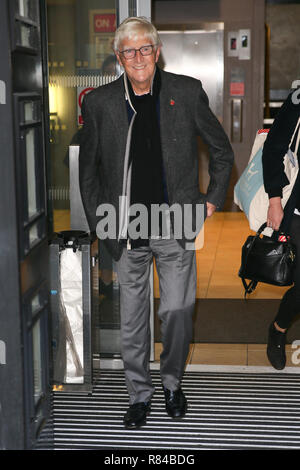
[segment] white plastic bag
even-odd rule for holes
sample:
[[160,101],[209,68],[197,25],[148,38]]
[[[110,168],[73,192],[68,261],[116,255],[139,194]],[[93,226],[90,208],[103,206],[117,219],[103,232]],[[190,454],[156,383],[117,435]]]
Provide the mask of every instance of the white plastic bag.
[[61,293],[63,305],[65,309],[66,319],[66,355],[67,353],[66,375],[65,379],[67,383],[80,383],[84,381],[83,372],[83,315],[82,292],[82,254],[80,250],[73,251],[73,249],[67,248],[60,253],[60,267]]

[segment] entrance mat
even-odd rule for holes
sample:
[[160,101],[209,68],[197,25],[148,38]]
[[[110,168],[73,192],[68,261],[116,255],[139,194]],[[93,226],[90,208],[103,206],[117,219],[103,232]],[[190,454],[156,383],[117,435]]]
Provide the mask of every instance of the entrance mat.
[[[122,450],[126,451],[124,458],[136,458],[138,464],[159,463],[198,463],[203,455],[196,451],[211,450],[300,450],[300,411],[299,407],[300,379],[299,374],[273,373],[263,374],[209,373],[205,372],[197,373],[186,372],[183,377],[182,387],[187,397],[188,407],[186,416],[180,420],[175,421],[166,414],[164,398],[159,371],[151,371],[152,380],[156,390],[152,399],[151,410],[146,425],[139,429],[128,430],[124,428],[123,417],[128,407],[128,395],[123,370],[100,370],[94,377],[92,393],[88,395],[77,393],[54,392],[52,411],[55,428],[37,444],[36,450],[51,450],[51,439],[54,450],[100,450],[100,463],[118,464],[123,462],[117,461]],[[128,468],[136,466],[127,460],[125,465],[118,468]],[[162,460],[171,455],[176,461]],[[159,449],[166,449],[167,452],[160,456]],[[135,454],[136,450],[138,457],[128,457]]]
[[[257,300],[253,299],[197,299],[195,307],[194,324],[194,336],[193,341],[196,343],[214,343],[265,344],[267,341],[268,329],[269,325],[275,316],[279,306],[280,300],[264,299]],[[300,340],[300,322],[298,316],[289,330],[287,336],[287,343],[291,343],[295,340]],[[160,325],[160,321],[155,313],[154,327],[155,342],[161,342]],[[159,299],[155,299],[154,304],[154,311],[157,312],[159,304]]]

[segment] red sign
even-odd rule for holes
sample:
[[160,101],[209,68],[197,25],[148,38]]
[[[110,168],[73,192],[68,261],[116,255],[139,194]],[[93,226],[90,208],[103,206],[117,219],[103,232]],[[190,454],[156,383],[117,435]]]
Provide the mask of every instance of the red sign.
[[245,86],[244,82],[231,82],[230,85],[230,95],[233,96],[244,96],[245,92]]
[[94,32],[97,33],[110,32],[114,32],[116,28],[116,15],[114,14],[95,14],[94,17]]
[[84,96],[92,90],[94,89],[93,87],[89,87],[85,88],[78,87],[77,89],[78,101],[77,106],[78,120],[78,124],[81,125],[83,124],[83,119],[81,113],[81,109],[82,103]]

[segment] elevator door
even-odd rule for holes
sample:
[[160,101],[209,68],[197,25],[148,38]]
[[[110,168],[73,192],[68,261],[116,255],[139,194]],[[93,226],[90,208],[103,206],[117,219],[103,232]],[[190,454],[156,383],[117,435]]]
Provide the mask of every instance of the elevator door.
[[[204,89],[208,96],[211,109],[222,124],[223,118],[223,94],[224,72],[224,57],[223,48],[224,24],[220,22],[218,23],[205,23],[194,26],[189,25],[189,29],[184,29],[176,25],[158,26],[159,33],[162,43],[161,55],[159,64],[164,70],[169,72],[191,76],[201,81]],[[206,147],[199,138],[198,146],[199,148],[199,185],[201,191],[206,192],[209,180],[208,173],[208,155]]]
[[167,71],[180,74],[188,75],[200,80],[209,98],[211,108],[220,120],[222,120],[223,114],[223,81],[224,71],[223,48],[223,23],[205,24],[196,29],[182,30],[171,29],[167,30],[160,30],[159,33],[163,46],[161,52],[161,60],[160,65]]

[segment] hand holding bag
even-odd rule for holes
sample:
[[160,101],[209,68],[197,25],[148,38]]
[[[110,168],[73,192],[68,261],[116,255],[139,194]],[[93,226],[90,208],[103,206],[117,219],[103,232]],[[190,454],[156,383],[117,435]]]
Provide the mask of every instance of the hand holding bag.
[[[268,134],[268,129],[263,129],[258,131],[253,145],[249,161],[247,166],[234,187],[234,201],[245,214],[248,220],[251,229],[257,231],[266,219],[269,203],[269,199],[268,195],[265,191],[263,177],[262,156],[264,144]],[[298,174],[298,165],[297,154],[299,146],[300,136],[300,118],[299,118],[290,142],[288,150],[284,158],[284,171],[290,183],[283,188],[283,193],[281,201],[283,209],[289,198]],[[273,230],[266,226],[264,234],[271,236]],[[293,153],[290,148],[296,137],[296,144]]]
[[[286,241],[278,241],[268,237],[259,237],[268,224],[264,223],[259,229],[255,235],[249,235],[242,248],[242,253],[241,266],[239,272],[239,277],[241,277],[245,290],[245,296],[255,290],[258,282],[261,282],[273,285],[282,286],[288,286],[293,284],[293,270],[296,260],[296,248],[288,237],[284,237]],[[246,279],[251,281],[247,284]]]

